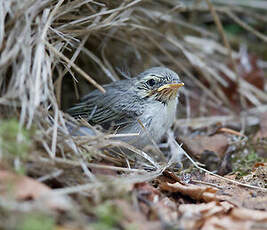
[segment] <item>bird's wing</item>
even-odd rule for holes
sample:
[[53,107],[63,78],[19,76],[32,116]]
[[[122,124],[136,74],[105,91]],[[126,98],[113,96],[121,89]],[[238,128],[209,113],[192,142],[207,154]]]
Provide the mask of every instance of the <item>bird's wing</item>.
[[[126,126],[132,123],[132,122],[136,122],[138,117],[143,113],[144,108],[137,95],[135,95],[125,80],[118,85],[113,83],[109,85],[104,86],[106,93],[104,94],[96,90],[92,92],[83,98],[82,101],[71,108],[67,112],[75,118],[84,118],[90,123],[94,125],[98,124],[104,127],[103,128],[107,129],[111,127],[116,128],[121,128]],[[126,82],[126,86],[122,84]]]

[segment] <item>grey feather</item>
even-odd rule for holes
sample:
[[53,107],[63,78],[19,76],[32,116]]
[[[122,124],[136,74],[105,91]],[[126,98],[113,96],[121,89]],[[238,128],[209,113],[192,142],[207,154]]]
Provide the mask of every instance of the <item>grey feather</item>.
[[144,109],[144,100],[140,100],[138,96],[135,91],[134,86],[135,81],[126,79],[102,86],[105,88],[106,92],[105,94],[97,90],[95,90],[89,94],[82,98],[81,102],[68,110],[66,111],[75,118],[81,117],[85,118],[89,123],[93,125],[97,124],[101,125],[107,130],[111,125],[118,129],[118,126],[123,126],[132,122],[143,113]]
[[[177,74],[167,68],[161,67],[155,67],[145,71],[134,78],[117,81],[103,86],[107,92],[105,93],[95,90],[82,98],[81,102],[68,109],[67,112],[75,118],[84,118],[92,125],[99,124],[105,129],[114,128],[120,133],[139,133],[138,138],[124,138],[123,140],[135,145],[141,147],[149,143],[152,137],[156,142],[160,140],[161,136],[164,134],[174,121],[176,112],[176,107],[178,100],[177,95],[171,98],[163,95],[156,95],[160,92],[156,90],[167,84],[176,83],[181,83],[181,82]],[[146,130],[143,129],[138,121],[140,121],[144,125]],[[146,134],[150,133],[151,137]],[[149,82],[152,78],[153,82]]]

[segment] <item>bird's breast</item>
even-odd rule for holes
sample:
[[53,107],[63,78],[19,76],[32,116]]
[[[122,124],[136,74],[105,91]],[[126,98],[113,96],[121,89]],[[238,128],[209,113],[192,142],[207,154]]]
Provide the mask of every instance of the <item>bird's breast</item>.
[[[139,148],[143,148],[144,146],[153,144],[151,140],[152,138],[155,142],[159,142],[161,138],[171,126],[173,123],[175,118],[177,102],[178,102],[177,98],[171,100],[168,104],[164,104],[158,101],[150,102],[145,108],[144,112],[136,119],[141,121],[142,125],[139,124],[138,121],[130,124],[122,130],[120,130],[120,133],[139,133],[139,137],[133,137],[123,138],[122,140],[134,145]],[[144,125],[145,129],[141,126]]]
[[139,128],[140,137],[139,137],[136,145],[142,147],[152,144],[151,139],[152,138],[155,142],[159,142],[161,138],[171,126],[173,123],[175,118],[177,102],[177,98],[172,100],[167,104],[164,105],[164,104],[157,101],[154,102],[149,105],[145,108],[144,112],[140,117],[139,119],[145,127],[145,131],[140,125]]
[[177,99],[173,99],[169,103],[164,105],[164,104],[159,102],[155,102],[153,106],[149,106],[146,110],[143,115],[145,117],[142,119],[146,120],[144,123],[148,130],[151,134],[155,141],[159,141],[159,140],[162,136],[171,126],[174,121],[176,112]]

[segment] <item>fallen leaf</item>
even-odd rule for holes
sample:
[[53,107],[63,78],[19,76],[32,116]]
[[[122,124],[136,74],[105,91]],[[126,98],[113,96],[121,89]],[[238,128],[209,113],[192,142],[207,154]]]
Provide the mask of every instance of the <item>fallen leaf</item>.
[[151,221],[147,220],[146,216],[144,215],[139,211],[135,209],[124,200],[113,200],[112,203],[117,205],[120,210],[122,211],[123,215],[123,217],[121,221],[122,226],[124,226],[123,230],[124,229],[131,229],[130,225],[131,226],[133,226],[133,229],[148,230],[160,230],[162,229],[160,221]]
[[137,191],[139,195],[147,197],[146,198],[146,199],[153,203],[158,202],[160,194],[160,192],[155,188],[153,186],[146,182],[142,182],[144,183],[137,183],[134,185],[134,189]]
[[[204,177],[202,179],[203,182],[206,182],[218,185],[221,189],[217,192],[217,197],[221,200],[227,201],[233,204],[237,207],[242,207],[251,209],[266,210],[267,212],[267,200],[266,193],[252,189],[248,189],[245,187],[240,186],[236,184],[234,184],[225,180],[206,173]],[[236,180],[236,175],[226,175],[228,176],[224,176],[229,179]],[[251,182],[256,182],[254,181],[258,178],[254,176],[251,177]],[[249,181],[244,181],[244,183],[249,183]],[[261,179],[264,180],[264,177]]]
[[198,200],[203,200],[206,202],[218,200],[220,198],[216,195],[216,191],[217,193],[218,189],[212,187],[206,186],[201,186],[189,184],[182,184],[179,182],[177,182],[173,184],[168,183],[164,183],[160,184],[160,188],[163,190],[171,192],[178,192],[184,195],[190,196],[191,198],[200,201]]
[[199,159],[200,159],[204,151],[208,151],[213,152],[221,158],[222,158],[228,146],[228,140],[227,135],[221,134],[216,134],[212,136],[200,135],[198,135],[192,138],[193,137],[181,137],[181,141],[184,145],[188,151],[190,153],[195,157]]
[[198,204],[184,204],[179,206],[179,211],[181,215],[180,219],[181,223],[183,229],[210,229],[208,228],[202,228],[202,226],[206,224],[204,223],[207,221],[213,216],[217,215],[221,215],[228,212],[231,207],[233,206],[227,207],[218,204],[217,202],[213,201],[213,202]]
[[254,210],[243,208],[236,208],[231,211],[231,215],[236,218],[238,218],[244,220],[262,221],[267,221],[267,212],[263,211]]
[[71,210],[71,205],[70,200],[65,196],[59,195],[53,192],[53,190],[46,185],[26,176],[14,174],[12,172],[0,170],[0,183],[1,189],[0,194],[7,199],[13,198],[18,201],[24,201],[31,200],[41,202],[45,207],[56,210]]
[[252,229],[256,224],[260,224],[263,226],[267,224],[267,212],[246,209],[244,208],[238,208],[226,201],[221,202],[217,202],[213,201],[213,202],[198,204],[184,204],[179,206],[180,220],[183,229],[198,229],[205,230],[209,229],[214,230],[229,230],[227,229],[236,230],[248,230]]
[[231,229],[232,230],[250,230],[252,226],[252,223],[248,221],[235,220],[233,219],[229,216],[225,215],[226,216],[213,216],[205,221],[205,222],[201,228],[201,230],[227,230]]
[[[214,201],[213,201],[208,203],[194,204],[183,204],[179,206],[179,212],[183,213],[190,212],[190,215],[198,215],[200,214],[206,216],[204,217],[208,217],[217,213],[228,212],[234,206],[226,202],[222,202],[224,205],[218,205],[218,203]],[[227,203],[227,205],[224,204],[225,203]]]
[[153,206],[153,210],[157,217],[162,221],[169,224],[174,223],[176,223],[178,219],[178,212],[177,205],[167,197],[165,197],[162,199]]

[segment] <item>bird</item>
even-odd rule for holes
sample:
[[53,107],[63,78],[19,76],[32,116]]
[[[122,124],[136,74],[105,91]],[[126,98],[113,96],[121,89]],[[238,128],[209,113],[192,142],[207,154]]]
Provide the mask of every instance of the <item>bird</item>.
[[77,119],[85,119],[90,125],[101,125],[104,130],[113,130],[117,133],[122,134],[131,134],[136,133],[139,135],[126,135],[119,139],[139,148],[143,148],[154,143],[158,143],[166,132],[171,126],[175,120],[177,107],[179,100],[179,94],[178,89],[185,84],[180,79],[178,74],[166,67],[152,67],[139,74],[135,77],[116,81],[103,86],[106,92],[103,93],[96,89],[83,97],[80,102],[71,107],[67,111],[70,115]]

